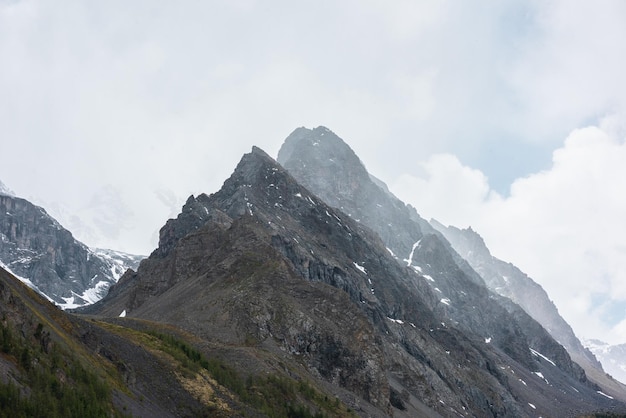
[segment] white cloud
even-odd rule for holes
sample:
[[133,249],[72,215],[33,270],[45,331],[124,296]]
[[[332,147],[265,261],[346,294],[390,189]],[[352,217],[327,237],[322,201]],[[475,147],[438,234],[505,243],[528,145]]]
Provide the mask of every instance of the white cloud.
[[626,38],[626,26],[623,21],[626,14],[626,3],[619,0],[605,0],[593,2],[557,0],[548,2],[537,2],[535,19],[537,30],[530,41],[523,45],[515,67],[509,74],[509,79],[514,88],[523,107],[519,114],[521,121],[519,126],[523,129],[528,140],[546,140],[576,126],[582,126],[581,122],[609,112],[623,111],[626,107],[626,87],[622,75],[626,70],[626,46],[622,40]]
[[553,164],[549,169],[514,181],[509,197],[503,198],[489,190],[485,176],[479,171],[462,165],[455,157],[447,155],[431,157],[424,165],[425,173],[422,177],[403,175],[392,186],[392,190],[426,216],[432,216],[445,223],[463,227],[471,226],[481,233],[495,256],[515,264],[541,284],[553,299],[562,314],[580,335],[608,340],[626,342],[626,323],[617,324],[626,312],[615,312],[626,307],[626,196],[623,192],[626,175],[626,145],[622,137],[616,137],[598,126],[575,130],[569,135],[562,146],[553,153]]
[[417,208],[420,215],[428,219],[435,218],[441,221],[457,225],[464,225],[470,220],[475,219],[481,215],[485,202],[500,199],[499,195],[489,189],[488,180],[484,174],[478,170],[463,165],[456,156],[449,154],[438,154],[430,157],[427,161],[417,164],[423,171],[423,177],[417,177],[406,174],[400,176],[392,185],[393,192],[401,199],[412,204]]

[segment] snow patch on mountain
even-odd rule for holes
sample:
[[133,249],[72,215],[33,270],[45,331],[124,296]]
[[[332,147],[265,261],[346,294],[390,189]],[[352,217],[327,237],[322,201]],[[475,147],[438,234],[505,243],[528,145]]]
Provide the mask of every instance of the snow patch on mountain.
[[64,303],[56,303],[62,310],[73,309],[95,303],[104,297],[110,287],[110,283],[106,281],[98,281],[93,287],[86,289],[80,296],[74,292],[71,297],[63,297]]
[[116,283],[122,275],[130,268],[136,270],[141,260],[142,260],[146,257],[142,255],[135,255],[113,250],[96,248],[94,249],[90,249],[91,253],[102,259],[104,261],[110,266],[111,275]]
[[545,377],[542,373],[543,372],[537,371],[536,372],[532,372],[540,378],[545,381],[546,384],[549,384],[548,380]]
[[598,394],[603,396],[609,399],[614,399],[613,397],[601,391],[597,391]]
[[416,248],[418,248],[421,242],[421,240],[419,240],[413,244],[411,251],[407,259],[404,259],[405,262],[407,262],[407,266],[411,266],[411,265],[413,261],[414,251],[415,253]]
[[353,262],[354,266],[360,271],[365,274],[367,274],[367,273],[366,269],[362,266],[355,262]]
[[539,357],[545,360],[554,366],[556,366],[556,364],[550,359],[544,355],[537,351],[531,348],[530,349],[531,354],[537,357]]

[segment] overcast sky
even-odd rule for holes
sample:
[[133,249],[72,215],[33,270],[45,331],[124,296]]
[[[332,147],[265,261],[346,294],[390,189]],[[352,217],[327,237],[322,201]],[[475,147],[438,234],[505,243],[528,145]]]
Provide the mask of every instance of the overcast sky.
[[17,194],[43,206],[88,245],[148,254],[155,248],[159,227],[176,214],[189,194],[216,192],[243,154],[256,144],[275,157],[284,138],[296,127],[327,126],[350,144],[373,174],[384,180],[399,197],[415,206],[422,216],[460,227],[471,226],[484,237],[493,254],[517,265],[543,286],[579,335],[626,343],[626,60],[626,2],[616,1],[328,1],[60,1],[0,0],[0,180]]

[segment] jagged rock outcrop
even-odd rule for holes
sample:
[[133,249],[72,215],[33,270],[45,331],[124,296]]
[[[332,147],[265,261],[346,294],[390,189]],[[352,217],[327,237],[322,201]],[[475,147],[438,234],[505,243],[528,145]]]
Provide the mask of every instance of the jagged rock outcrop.
[[[433,230],[426,235],[418,224],[411,227],[419,236],[406,235],[408,263],[396,258],[376,232],[339,209],[329,206],[256,146],[240,163],[218,193],[189,198],[181,213],[162,228],[158,249],[133,272],[126,273],[103,300],[83,310],[87,313],[163,322],[179,327],[203,340],[234,347],[243,347],[257,358],[303,367],[309,377],[328,389],[362,416],[494,416],[569,415],[601,409],[619,410],[625,406],[596,393],[596,388],[574,373],[531,354],[524,324],[494,299],[478,275],[468,276],[469,266],[461,263],[445,239]],[[344,190],[356,189],[365,176],[356,169]],[[445,289],[432,284],[433,278],[447,284]],[[251,371],[261,366],[257,363],[244,363]],[[233,353],[235,363],[243,363]]]
[[28,201],[8,194],[0,194],[0,261],[16,275],[30,282],[36,289],[61,306],[69,308],[95,302],[106,294],[110,285],[116,282],[128,267],[136,267],[142,257],[130,255],[108,250],[92,250],[76,240],[69,231],[64,228],[42,208],[34,205]]

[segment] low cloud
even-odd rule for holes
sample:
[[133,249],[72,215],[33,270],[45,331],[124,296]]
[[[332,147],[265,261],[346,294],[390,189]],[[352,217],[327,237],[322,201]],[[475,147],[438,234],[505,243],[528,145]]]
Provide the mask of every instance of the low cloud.
[[487,177],[478,170],[465,166],[453,155],[437,155],[420,164],[424,172],[421,176],[403,175],[392,184],[393,192],[416,207],[421,214],[460,227],[471,226],[481,234],[495,256],[514,263],[544,287],[563,315],[579,335],[626,343],[626,321],[620,321],[626,312],[626,202],[622,182],[626,177],[626,153],[621,118],[612,117],[597,126],[574,130],[553,154],[551,168],[516,180],[512,185],[509,197],[503,197],[489,189]]

